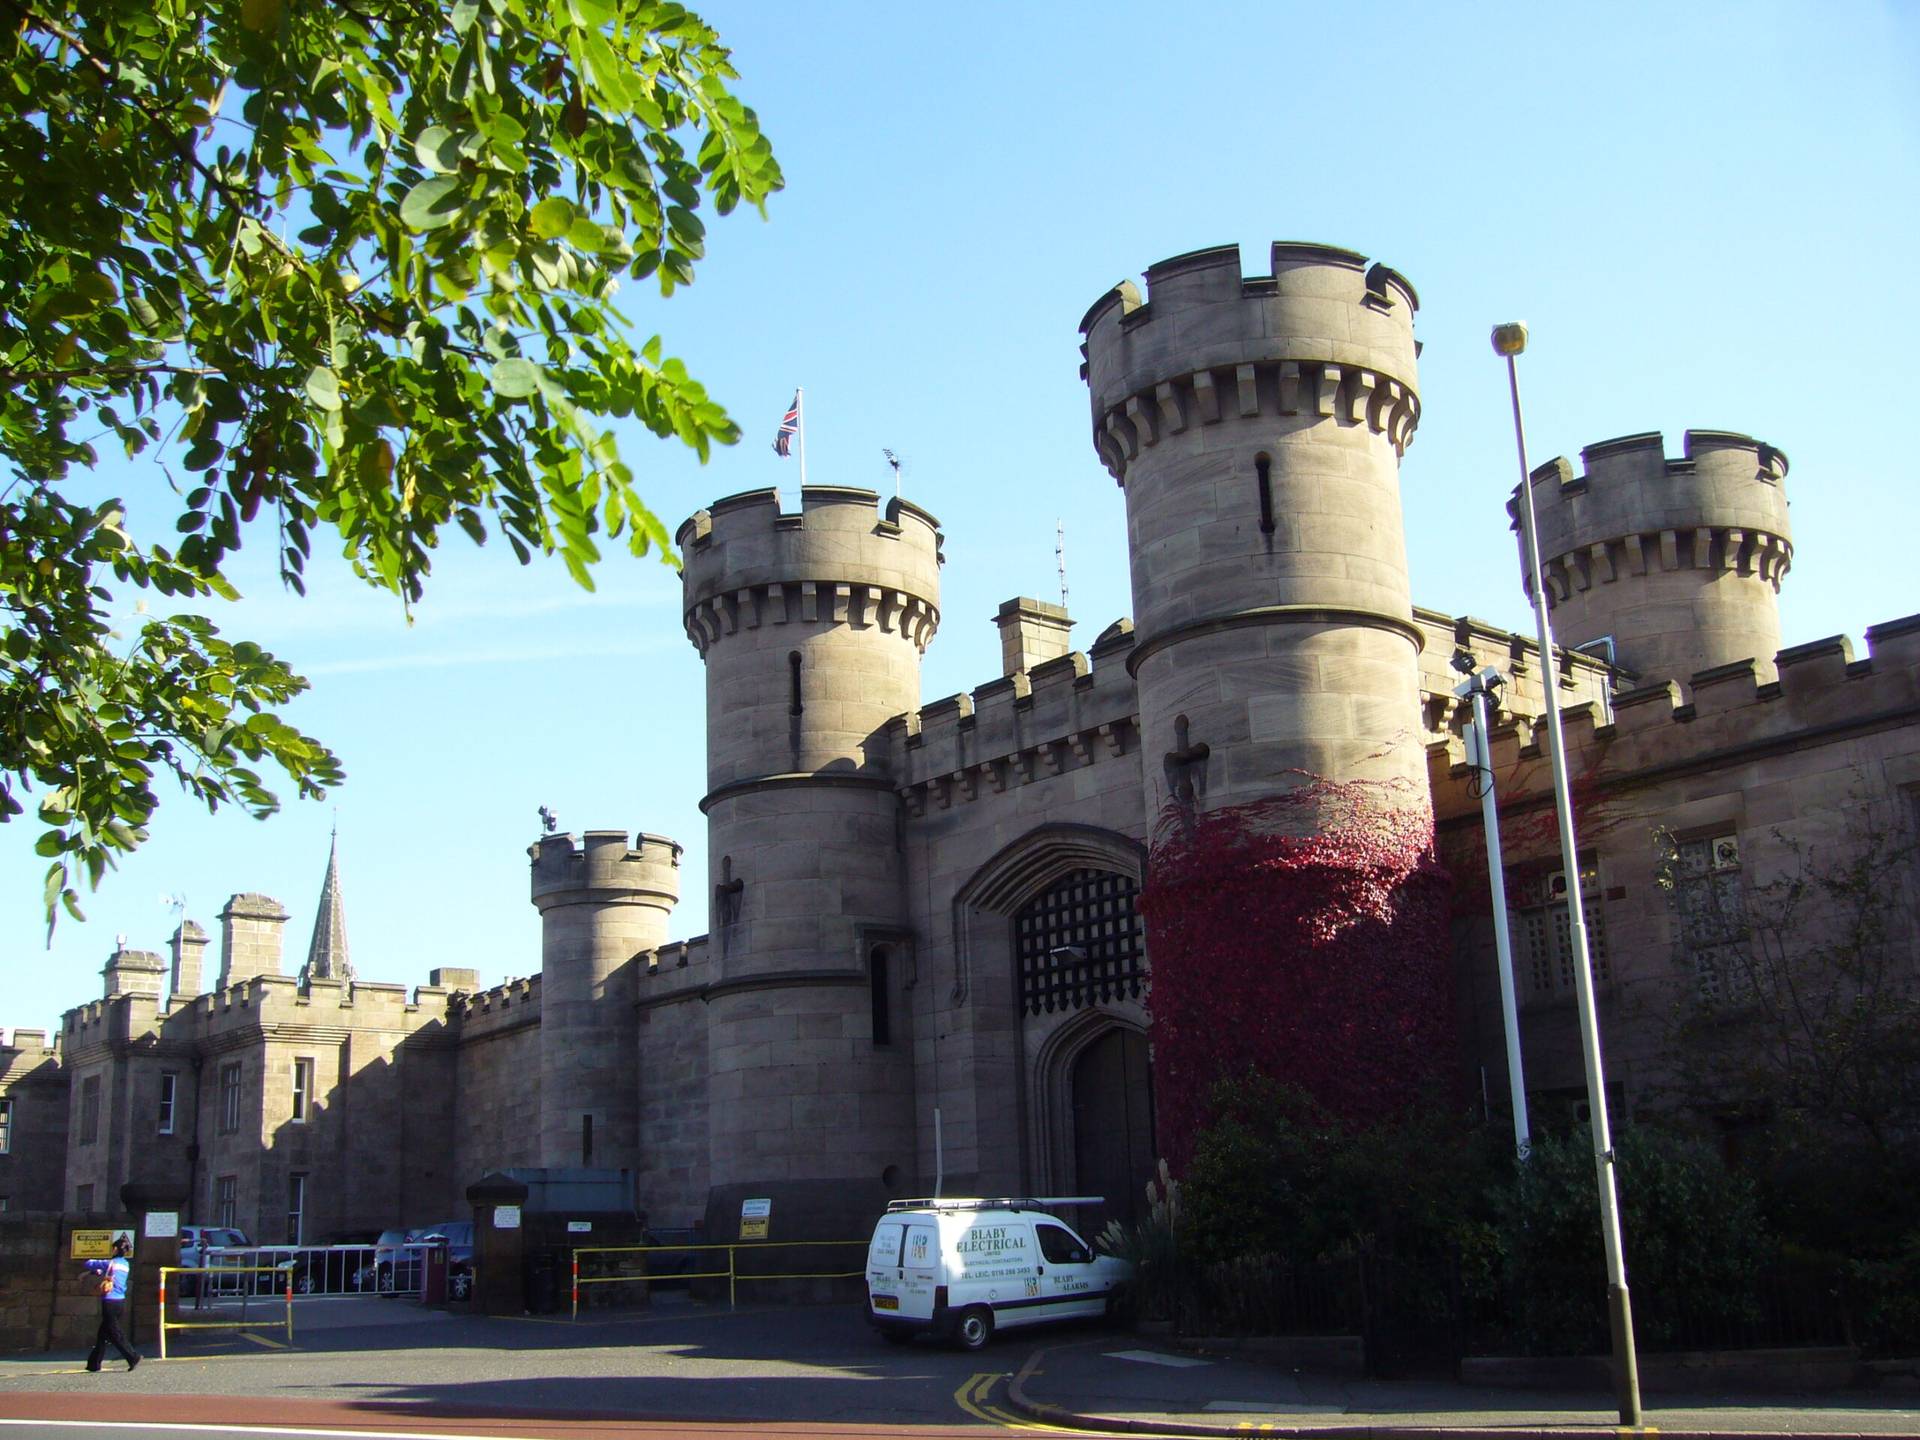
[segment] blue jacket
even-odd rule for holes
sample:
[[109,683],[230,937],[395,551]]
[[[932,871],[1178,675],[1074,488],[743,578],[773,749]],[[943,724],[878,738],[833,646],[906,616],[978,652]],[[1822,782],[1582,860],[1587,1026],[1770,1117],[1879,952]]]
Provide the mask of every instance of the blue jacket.
[[130,1263],[125,1257],[116,1256],[106,1260],[90,1260],[85,1262],[85,1268],[88,1272],[106,1277],[108,1286],[101,1298],[105,1300],[125,1301],[130,1271]]

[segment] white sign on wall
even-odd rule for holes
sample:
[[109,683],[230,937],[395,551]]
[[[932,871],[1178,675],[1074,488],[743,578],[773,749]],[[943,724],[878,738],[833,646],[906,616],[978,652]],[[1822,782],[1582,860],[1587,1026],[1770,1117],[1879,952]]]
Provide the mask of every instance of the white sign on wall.
[[494,1227],[501,1229],[521,1229],[521,1207],[517,1205],[501,1205],[494,1208]]
[[151,1239],[174,1238],[178,1236],[178,1212],[162,1211],[148,1212],[144,1218],[144,1236]]

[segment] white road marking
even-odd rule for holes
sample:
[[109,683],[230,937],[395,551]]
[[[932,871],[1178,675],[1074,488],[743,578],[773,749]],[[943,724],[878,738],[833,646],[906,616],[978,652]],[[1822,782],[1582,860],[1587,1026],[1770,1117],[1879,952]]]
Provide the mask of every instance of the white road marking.
[[1106,1357],[1176,1368],[1189,1368],[1211,1365],[1211,1361],[1195,1357],[1143,1350],[1128,1350],[1115,1352],[1106,1352]]

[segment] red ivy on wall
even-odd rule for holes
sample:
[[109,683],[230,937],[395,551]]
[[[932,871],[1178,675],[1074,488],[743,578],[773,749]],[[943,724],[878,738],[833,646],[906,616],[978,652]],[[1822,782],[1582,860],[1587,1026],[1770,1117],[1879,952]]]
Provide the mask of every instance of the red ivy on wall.
[[1140,901],[1152,963],[1153,1068],[1160,1147],[1177,1171],[1184,1168],[1216,1080],[1253,1070],[1310,1093],[1338,1119],[1360,1125],[1394,1114],[1445,1079],[1454,1050],[1448,877],[1435,858],[1432,810],[1409,787],[1316,779],[1277,799],[1192,816],[1170,808],[1158,828]]

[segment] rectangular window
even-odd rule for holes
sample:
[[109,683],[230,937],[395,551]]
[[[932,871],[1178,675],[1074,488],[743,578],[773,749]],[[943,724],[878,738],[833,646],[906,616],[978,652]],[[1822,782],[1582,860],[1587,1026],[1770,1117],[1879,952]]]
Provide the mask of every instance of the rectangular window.
[[78,1187],[76,1203],[77,1210],[83,1213],[92,1213],[94,1206],[94,1198],[95,1188],[93,1184],[86,1184]]
[[1710,1005],[1752,997],[1752,978],[1742,960],[1742,943],[1747,933],[1739,844],[1736,833],[1730,830],[1706,837],[1676,842],[1673,891],[1681,950],[1691,963],[1699,1000]]
[[4,1213],[10,1209],[10,1197],[0,1193],[0,1213]]
[[303,1175],[288,1175],[287,1180],[287,1245],[301,1245],[306,1243],[301,1233],[305,1224],[307,1209],[307,1177]]
[[293,1072],[292,1123],[303,1124],[308,1121],[312,1106],[314,1083],[315,1063],[312,1058],[295,1058]]
[[221,1133],[233,1133],[238,1131],[240,1125],[241,1063],[233,1062],[222,1066],[220,1074],[220,1091],[221,1103],[219,1129]]
[[0,1154],[10,1153],[14,1113],[14,1101],[10,1099],[0,1099]]
[[[1506,872],[1516,991],[1522,1003],[1538,1003],[1575,997],[1574,956],[1565,871],[1517,867]],[[1595,988],[1605,987],[1610,982],[1610,963],[1601,912],[1598,864],[1590,858],[1581,860],[1579,879]]]
[[216,1182],[215,1203],[215,1219],[219,1226],[230,1228],[237,1224],[237,1176],[219,1176]]
[[100,1076],[94,1075],[83,1079],[81,1088],[78,1144],[92,1144],[98,1140],[100,1105]]
[[178,1076],[175,1072],[163,1072],[160,1077],[157,1124],[157,1133],[161,1135],[173,1135],[175,1128],[175,1111],[177,1098]]

